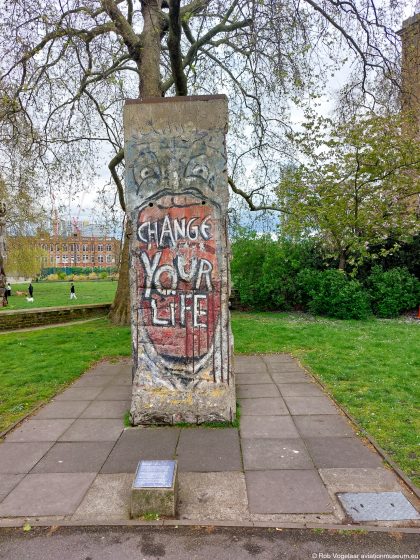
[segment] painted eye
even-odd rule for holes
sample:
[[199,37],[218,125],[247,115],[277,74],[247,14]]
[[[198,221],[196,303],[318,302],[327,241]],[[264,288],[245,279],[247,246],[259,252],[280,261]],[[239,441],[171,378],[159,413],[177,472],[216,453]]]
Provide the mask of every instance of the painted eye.
[[142,169],[141,168],[140,175],[141,179],[144,180],[154,175],[154,172],[152,168],[147,166]]
[[203,179],[207,179],[209,174],[209,170],[208,170],[207,166],[203,165],[197,165],[193,167],[192,171],[192,175],[199,176],[197,177],[202,177]]

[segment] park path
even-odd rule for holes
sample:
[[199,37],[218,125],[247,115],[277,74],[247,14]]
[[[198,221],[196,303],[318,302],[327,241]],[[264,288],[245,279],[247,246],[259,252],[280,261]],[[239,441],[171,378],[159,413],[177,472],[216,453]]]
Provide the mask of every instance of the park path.
[[[350,522],[336,494],[349,492],[405,494],[414,505],[414,497],[401,485],[393,472],[383,466],[381,457],[358,437],[347,419],[309,374],[289,354],[235,356],[237,392],[241,413],[240,429],[183,428],[175,427],[124,428],[123,418],[130,406],[131,368],[128,359],[113,363],[105,362],[95,366],[33,416],[7,435],[0,448],[0,525],[17,523],[25,517],[48,523],[100,523],[128,521],[130,488],[138,461],[142,459],[177,459],[179,472],[179,498],[177,523],[198,524],[206,522],[233,523],[244,526],[279,526],[290,523],[335,525]],[[401,523],[386,519],[385,525],[418,525],[418,516],[413,508]]]

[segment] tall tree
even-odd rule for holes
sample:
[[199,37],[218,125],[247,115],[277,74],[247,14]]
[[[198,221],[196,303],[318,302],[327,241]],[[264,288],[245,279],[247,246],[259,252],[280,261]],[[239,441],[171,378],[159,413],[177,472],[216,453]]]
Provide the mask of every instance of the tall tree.
[[282,227],[289,234],[300,237],[317,237],[331,256],[336,258],[341,270],[349,266],[354,270],[366,258],[374,256],[370,248],[375,245],[383,246],[386,240],[392,239],[393,244],[388,246],[388,251],[394,250],[402,240],[407,240],[418,231],[418,217],[412,203],[420,191],[420,143],[407,133],[407,116],[398,114],[385,116],[367,115],[339,123],[323,118],[307,120],[305,131],[295,134],[296,150],[300,156],[301,162],[286,169],[277,191],[280,202],[288,207],[291,213],[284,217]]
[[[110,156],[109,170],[115,182],[121,207],[125,209],[122,175],[123,163],[121,108],[125,98],[224,92],[229,93],[232,135],[229,144],[231,189],[243,198],[251,210],[273,207],[270,188],[278,182],[278,163],[284,155],[284,130],[288,128],[288,97],[303,98],[331,70],[340,68],[345,58],[351,55],[358,70],[358,81],[353,85],[363,92],[367,89],[371,73],[380,72],[393,83],[397,78],[398,39],[391,30],[404,2],[376,5],[373,0],[212,0],[10,0],[2,8],[1,72],[6,110],[3,115],[11,124],[14,133],[19,131],[18,117],[24,116],[43,169],[53,184],[58,167],[65,168],[67,180],[83,179],[86,160],[96,161],[99,142],[107,142]],[[116,322],[128,322],[127,262],[123,262],[112,318]],[[127,259],[128,251],[126,246],[121,254]]]

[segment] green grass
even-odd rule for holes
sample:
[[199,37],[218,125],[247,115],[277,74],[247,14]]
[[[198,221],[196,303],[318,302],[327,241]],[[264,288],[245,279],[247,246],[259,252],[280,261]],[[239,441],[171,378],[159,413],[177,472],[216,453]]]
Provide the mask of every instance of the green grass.
[[24,284],[16,284],[12,285],[12,295],[9,299],[9,306],[0,309],[1,310],[28,309],[46,307],[65,306],[112,302],[114,297],[117,286],[117,282],[104,280],[105,281],[84,281],[74,282],[76,292],[77,300],[70,300],[70,286],[71,282],[33,282],[34,292],[34,303],[27,302],[25,296],[18,296],[14,295],[16,291],[28,291],[28,283]]
[[290,352],[317,377],[325,384],[330,392],[377,441],[410,477],[420,483],[419,460],[419,447],[420,420],[418,415],[420,358],[419,353],[420,323],[396,320],[343,321],[322,318],[316,319],[297,314],[251,313],[233,313],[232,325],[235,339],[235,353]]
[[[331,393],[379,443],[412,480],[419,482],[418,440],[419,426],[418,414],[420,361],[419,357],[420,323],[395,320],[341,321],[314,318],[297,314],[251,313],[233,313],[232,324],[235,340],[235,353],[290,352],[329,388]],[[130,342],[129,329],[110,326],[104,318],[94,322],[30,332],[0,335],[0,431],[22,417],[41,401],[47,400],[77,377],[93,363],[107,356],[116,357],[130,354]]]
[[130,332],[128,327],[113,327],[105,319],[99,319],[92,322],[63,327],[20,333],[0,334],[0,432],[21,418],[41,402],[48,400],[96,362],[106,357],[126,356],[130,354]]

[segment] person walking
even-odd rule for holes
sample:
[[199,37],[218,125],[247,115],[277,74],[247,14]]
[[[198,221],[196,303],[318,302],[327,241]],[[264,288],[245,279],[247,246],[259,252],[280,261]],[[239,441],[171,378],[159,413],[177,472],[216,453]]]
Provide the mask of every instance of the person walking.
[[71,283],[70,292],[70,299],[77,299],[75,292],[75,287],[73,283]]
[[32,283],[30,283],[28,289],[29,296],[27,297],[27,301],[29,302],[33,302],[33,288]]

